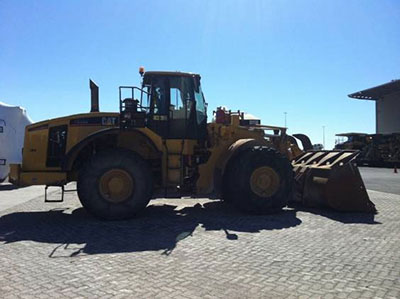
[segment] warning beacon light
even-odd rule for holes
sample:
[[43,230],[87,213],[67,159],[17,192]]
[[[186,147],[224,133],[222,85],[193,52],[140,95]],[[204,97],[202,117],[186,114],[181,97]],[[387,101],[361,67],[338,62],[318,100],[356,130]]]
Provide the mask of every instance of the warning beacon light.
[[142,66],[139,67],[139,72],[142,77],[145,71],[144,67]]

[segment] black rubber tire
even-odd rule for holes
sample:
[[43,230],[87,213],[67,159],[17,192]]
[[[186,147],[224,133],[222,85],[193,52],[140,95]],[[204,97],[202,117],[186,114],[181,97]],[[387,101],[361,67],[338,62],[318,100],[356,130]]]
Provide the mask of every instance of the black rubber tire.
[[[232,158],[229,162],[224,173],[223,184],[223,197],[227,202],[231,202],[242,211],[259,214],[268,214],[277,212],[287,205],[293,194],[293,172],[291,164],[287,158],[274,149],[263,146],[256,146],[245,150]],[[280,179],[280,183],[277,192],[270,197],[264,198],[259,196],[253,192],[250,186],[250,179],[254,170],[263,166],[269,166],[277,173]]]
[[[93,156],[83,167],[79,172],[78,176],[77,187],[78,195],[82,205],[88,212],[98,218],[106,220],[120,220],[132,218],[145,208],[150,200],[153,192],[153,184],[151,171],[145,160],[134,153],[126,150],[117,149],[100,152]],[[99,182],[102,175],[110,169],[121,169],[127,172],[133,179],[135,183],[135,188],[133,194],[125,201],[118,203],[113,203],[105,199],[101,194],[99,188]]]

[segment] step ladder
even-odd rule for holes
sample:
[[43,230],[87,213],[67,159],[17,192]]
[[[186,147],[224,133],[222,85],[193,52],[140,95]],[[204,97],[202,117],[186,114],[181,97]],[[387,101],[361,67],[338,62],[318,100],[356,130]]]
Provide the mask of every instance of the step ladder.
[[182,162],[183,155],[180,153],[167,153],[167,185],[175,186],[183,184],[182,183],[182,174],[183,166],[182,168],[183,163]]
[[182,139],[181,147],[180,152],[169,152],[166,142],[164,142],[166,149],[166,162],[165,185],[165,196],[167,196],[167,190],[173,188],[177,187],[182,186],[183,182],[184,169],[183,168],[183,157],[184,143],[184,139]]

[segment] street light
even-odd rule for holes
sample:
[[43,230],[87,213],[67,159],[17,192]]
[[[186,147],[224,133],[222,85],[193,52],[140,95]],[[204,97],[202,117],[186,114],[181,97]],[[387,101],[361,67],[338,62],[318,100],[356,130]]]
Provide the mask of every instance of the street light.
[[326,149],[325,146],[325,126],[322,126],[323,130],[323,143],[324,149]]
[[284,112],[284,126],[286,129],[287,125],[287,112]]

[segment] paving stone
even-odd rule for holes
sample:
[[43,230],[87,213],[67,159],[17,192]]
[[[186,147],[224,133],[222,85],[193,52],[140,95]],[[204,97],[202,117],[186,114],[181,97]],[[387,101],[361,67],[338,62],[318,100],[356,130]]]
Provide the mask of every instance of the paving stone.
[[45,204],[42,196],[0,212],[0,298],[86,298],[91,297],[114,298],[280,298],[369,298],[400,297],[400,196],[370,191],[371,200],[378,206],[379,214],[374,216],[359,214],[344,214],[327,211],[285,209],[281,214],[262,216],[242,215],[223,202],[204,199],[161,199],[153,201],[143,214],[136,219],[116,222],[104,222],[91,217],[82,209],[75,193],[69,191],[63,204]]

